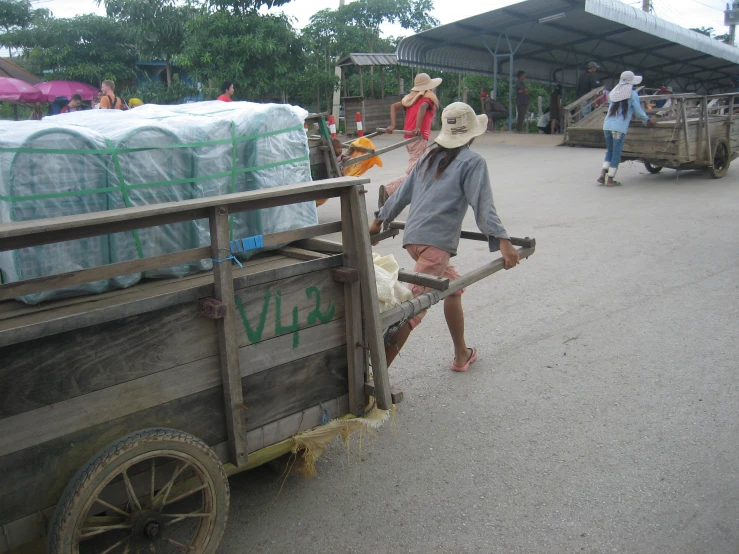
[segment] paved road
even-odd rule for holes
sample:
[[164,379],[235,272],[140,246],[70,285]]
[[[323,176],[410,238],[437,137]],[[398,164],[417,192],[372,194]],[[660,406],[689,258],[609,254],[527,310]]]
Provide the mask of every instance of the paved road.
[[[500,273],[470,288],[464,298],[470,344],[480,347],[480,359],[467,375],[449,371],[452,350],[440,307],[431,311],[391,370],[391,379],[406,390],[393,433],[388,427],[363,447],[361,458],[337,445],[320,461],[315,479],[289,478],[280,492],[280,476],[268,467],[232,478],[231,522],[219,552],[394,553],[603,553],[737,554],[739,542],[739,165],[718,182],[699,172],[647,174],[641,165],[625,165],[619,175],[625,186],[613,189],[595,186],[602,155],[601,151],[555,147],[549,137],[532,137],[522,144],[501,134],[480,138],[474,146],[488,161],[498,210],[510,234],[537,237],[537,253],[513,271]],[[403,172],[406,157],[400,151],[384,156],[385,168],[372,170],[369,200],[374,202],[378,185]],[[464,242],[456,263],[463,272],[490,258],[482,243]],[[406,269],[413,266],[397,239],[378,248],[381,253],[393,253]],[[335,219],[339,208],[333,199],[321,209],[322,219]],[[471,215],[465,227],[475,228]]]

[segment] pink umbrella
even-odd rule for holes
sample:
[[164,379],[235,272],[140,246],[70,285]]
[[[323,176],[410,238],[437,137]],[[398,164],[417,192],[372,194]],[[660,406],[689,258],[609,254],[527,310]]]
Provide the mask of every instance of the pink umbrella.
[[8,77],[0,77],[0,101],[17,102],[27,102],[32,103],[37,102],[41,102],[45,100],[44,95],[35,87],[21,80]]
[[71,81],[49,81],[36,84],[36,88],[44,94],[46,100],[51,102],[58,97],[65,97],[70,100],[73,94],[79,94],[83,100],[92,100],[95,95],[99,92],[98,88],[84,83]]

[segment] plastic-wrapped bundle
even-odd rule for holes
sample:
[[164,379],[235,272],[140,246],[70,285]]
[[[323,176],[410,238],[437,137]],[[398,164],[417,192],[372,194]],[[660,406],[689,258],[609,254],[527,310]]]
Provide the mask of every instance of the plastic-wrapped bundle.
[[[307,140],[303,128],[306,111],[292,106],[243,103],[204,102],[174,106],[143,106],[130,111],[100,110],[64,114],[36,122],[9,125],[13,133],[3,133],[0,155],[4,156],[0,181],[0,223],[185,200],[273,187],[310,180]],[[8,280],[26,279],[144,257],[155,256],[210,245],[208,220],[201,220],[150,228],[23,251],[0,255],[0,264]],[[231,238],[238,239],[298,228],[319,223],[314,202],[234,214],[231,218]],[[55,291],[22,299],[31,302],[63,296],[130,286],[142,277],[138,273],[62,291]],[[182,276],[212,267],[212,261],[208,259],[145,273],[145,277]],[[61,130],[35,142],[23,142],[33,133],[25,129]],[[34,196],[26,208],[18,208],[15,196]],[[15,165],[26,168],[20,179],[4,169]],[[70,198],[83,198],[72,207]]]
[[[208,188],[195,187],[198,195],[223,194],[224,189],[234,192],[257,190],[290,184],[311,181],[308,146],[303,124],[307,112],[300,107],[278,104],[258,104],[242,102],[225,103],[215,101],[179,105],[166,107],[173,112],[230,123],[233,143],[236,147],[236,152],[229,148],[233,161],[225,155],[211,174],[216,175],[231,170],[233,174],[211,181]],[[237,239],[290,230],[318,224],[317,210],[314,202],[306,202],[234,214],[230,220],[232,237]],[[196,169],[196,179],[209,174]],[[246,258],[259,251],[254,250],[239,255]]]
[[[113,152],[109,168],[109,181],[114,191],[109,194],[109,210],[193,199],[193,158],[191,149],[178,147],[188,143],[187,137],[181,137],[168,123],[129,117],[123,117],[118,125],[109,123],[104,130],[107,144]],[[138,258],[151,257],[198,247],[197,226],[191,221],[114,234],[110,238],[111,261],[115,262],[128,261]],[[144,277],[180,277],[206,269],[201,262],[194,262],[146,272]],[[130,286],[135,275],[116,278],[116,284],[123,287]]]
[[[16,123],[5,128],[0,139],[0,224],[53,217],[83,214],[108,210],[107,172],[108,157],[95,152],[107,150],[103,137],[85,128],[61,127],[43,122],[30,121]],[[5,283],[84,269],[111,263],[107,236],[100,236],[10,251],[0,252],[0,267]],[[21,300],[31,305],[48,299],[102,292],[111,288],[112,284],[108,279],[57,290],[23,296]],[[49,149],[60,152],[39,154]]]

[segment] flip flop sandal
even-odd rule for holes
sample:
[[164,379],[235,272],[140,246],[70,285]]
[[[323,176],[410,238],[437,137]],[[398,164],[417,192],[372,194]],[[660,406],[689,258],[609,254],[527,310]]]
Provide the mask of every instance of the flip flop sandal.
[[622,184],[621,182],[617,181],[614,180],[612,183],[606,183],[606,186],[609,187],[614,187],[621,186]]
[[453,360],[450,366],[451,370],[458,372],[465,372],[469,369],[470,365],[476,361],[478,352],[477,353],[477,348],[469,348],[471,354],[467,362],[462,366],[456,366]]

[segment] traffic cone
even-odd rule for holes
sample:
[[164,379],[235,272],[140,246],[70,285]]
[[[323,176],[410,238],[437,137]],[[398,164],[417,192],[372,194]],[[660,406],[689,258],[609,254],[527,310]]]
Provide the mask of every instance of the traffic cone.
[[331,137],[332,138],[336,138],[337,136],[337,131],[336,126],[335,119],[333,115],[329,115],[328,120]]

